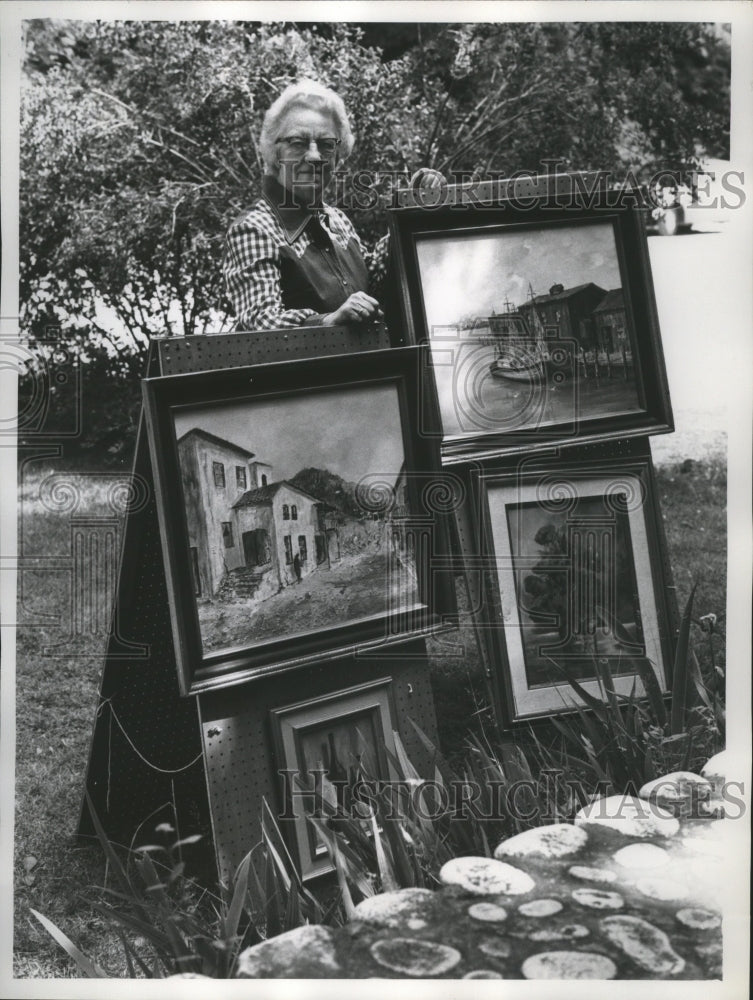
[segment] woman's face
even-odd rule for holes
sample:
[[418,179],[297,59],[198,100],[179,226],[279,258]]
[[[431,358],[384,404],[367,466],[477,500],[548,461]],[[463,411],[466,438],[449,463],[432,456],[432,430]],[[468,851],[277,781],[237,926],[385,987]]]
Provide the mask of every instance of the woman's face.
[[322,194],[330,179],[337,162],[337,151],[328,157],[315,146],[309,143],[303,152],[294,150],[284,139],[337,139],[338,135],[332,116],[326,112],[300,105],[295,105],[286,112],[279,125],[277,147],[277,179],[287,189],[292,192],[297,204],[319,204]]

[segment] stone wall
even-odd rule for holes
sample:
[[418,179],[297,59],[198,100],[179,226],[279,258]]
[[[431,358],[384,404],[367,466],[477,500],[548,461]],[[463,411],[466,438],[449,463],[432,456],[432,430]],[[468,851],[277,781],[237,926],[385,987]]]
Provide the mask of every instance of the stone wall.
[[358,903],[355,920],[344,927],[305,926],[250,948],[241,955],[239,974],[246,977],[316,978],[681,979],[692,980],[722,978],[722,926],[718,895],[724,851],[723,803],[718,792],[724,769],[716,757],[705,769],[706,777],[680,772],[647,784],[635,798],[619,795],[596,800],[576,815],[574,822],[538,827],[504,840],[496,847],[494,858],[468,857],[454,859],[441,868],[439,889],[411,888],[373,896]]

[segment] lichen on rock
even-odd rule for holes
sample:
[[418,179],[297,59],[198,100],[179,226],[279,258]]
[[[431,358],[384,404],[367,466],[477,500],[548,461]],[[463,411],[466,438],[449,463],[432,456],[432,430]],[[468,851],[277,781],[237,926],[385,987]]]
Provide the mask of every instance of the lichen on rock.
[[415,930],[427,925],[428,920],[437,912],[437,898],[435,893],[428,889],[420,888],[406,888],[371,896],[361,901],[355,908],[355,919],[374,925],[396,928],[406,927]]
[[514,895],[527,893],[535,887],[535,882],[526,872],[500,861],[481,857],[463,857],[450,860],[441,869],[439,875],[440,881],[446,885],[456,885],[468,892],[478,895],[490,895],[505,894]]
[[333,931],[321,925],[303,925],[246,949],[239,955],[237,973],[238,978],[331,978],[340,975],[341,969],[335,953]]
[[578,825],[594,824],[603,826],[625,836],[637,838],[648,838],[656,836],[671,837],[677,833],[680,827],[679,821],[670,813],[654,803],[650,803],[635,796],[614,795],[597,799],[585,806],[576,814],[574,822]]
[[577,852],[585,846],[588,840],[588,834],[584,829],[565,823],[544,826],[527,830],[501,842],[497,847],[494,853],[495,858],[537,856],[545,858],[558,858]]
[[643,969],[656,975],[673,975],[682,971],[685,965],[684,959],[675,952],[667,935],[661,930],[642,918],[626,915],[605,917],[601,923],[601,929],[607,938]]
[[521,971],[525,979],[559,979],[563,980],[580,979],[609,980],[615,977],[617,970],[615,963],[606,956],[597,953],[577,951],[553,951],[540,953],[529,957],[523,963]]
[[371,947],[371,954],[380,965],[402,975],[425,978],[437,977],[445,974],[455,967],[461,960],[461,953],[455,948],[434,942],[408,938],[397,937],[374,942]]

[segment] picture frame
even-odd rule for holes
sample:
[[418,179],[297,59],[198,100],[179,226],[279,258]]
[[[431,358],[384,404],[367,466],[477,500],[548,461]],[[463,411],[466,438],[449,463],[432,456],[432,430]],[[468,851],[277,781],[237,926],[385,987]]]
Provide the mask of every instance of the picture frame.
[[421,348],[411,347],[145,379],[143,391],[180,691],[187,695],[390,644],[450,626],[454,618],[454,593],[450,574],[441,568],[448,545],[446,515],[433,507],[431,484],[442,474],[436,440],[419,433],[419,404],[425,421],[430,408],[417,396]]
[[560,175],[527,182],[441,187],[428,207],[418,199],[390,211],[390,230],[400,290],[404,342],[428,344],[431,373],[436,380],[444,464],[482,459],[568,441],[586,442],[673,431],[674,427],[639,192],[610,189],[603,180]]
[[395,714],[391,678],[387,677],[275,709],[270,711],[273,741],[285,795],[284,814],[304,881],[332,872],[334,868],[325,844],[307,817],[316,807],[316,796],[306,792],[316,789],[323,811],[329,806],[343,805],[343,799],[362,775],[365,782],[393,780],[397,777],[392,761],[397,756],[393,731]]
[[496,668],[495,684],[499,715],[506,727],[576,711],[587,702],[567,678],[573,678],[586,695],[605,700],[605,677],[618,695],[644,694],[648,668],[662,697],[669,692],[674,641],[671,584],[663,556],[663,542],[650,459],[548,460],[533,456],[514,467],[503,463],[478,465],[471,473],[473,494],[478,513],[480,551],[486,553],[480,628]]

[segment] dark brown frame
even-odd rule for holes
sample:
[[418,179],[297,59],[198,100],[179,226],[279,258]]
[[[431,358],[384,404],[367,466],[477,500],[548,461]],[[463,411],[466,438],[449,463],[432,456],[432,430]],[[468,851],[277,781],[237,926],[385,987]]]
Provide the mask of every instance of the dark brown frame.
[[[422,348],[412,347],[146,379],[143,390],[180,689],[184,696],[241,682],[324,660],[349,655],[362,648],[373,649],[452,626],[455,619],[454,589],[447,569],[448,535],[446,517],[430,506],[430,485],[442,471],[436,438],[419,433],[419,423],[431,422],[432,398],[419,392]],[[415,519],[428,552],[419,551],[416,561],[419,593],[418,604],[407,610],[397,610],[295,636],[287,636],[228,651],[203,653],[196,600],[189,564],[188,527],[181,485],[177,443],[172,414],[176,407],[220,405],[231,401],[284,400],[295,395],[337,389],[367,388],[389,383],[397,386],[411,519]]]
[[333,871],[334,867],[327,851],[317,849],[315,832],[306,815],[296,808],[290,796],[295,793],[297,804],[301,802],[301,788],[295,784],[295,773],[305,771],[305,763],[302,759],[301,741],[304,736],[323,727],[343,721],[349,717],[371,712],[381,723],[381,740],[375,744],[377,774],[369,776],[369,780],[385,781],[398,779],[389,757],[396,758],[396,751],[393,733],[395,725],[395,710],[391,678],[386,677],[293,704],[270,710],[270,718],[278,770],[286,773],[285,787],[288,798],[284,805],[291,844],[297,852],[302,876],[305,880],[318,877]]
[[639,410],[614,414],[575,414],[572,420],[540,426],[473,430],[443,437],[442,450],[444,464],[487,458],[573,440],[581,443],[672,431],[674,427],[652,282],[640,193],[629,190],[612,191],[602,182],[565,175],[521,183],[503,182],[474,187],[448,186],[433,194],[426,208],[416,196],[390,213],[391,241],[400,283],[403,343],[428,343],[431,338],[424,309],[416,248],[417,238],[479,233],[507,233],[541,229],[601,222],[613,227],[628,321]]
[[[507,537],[510,525],[493,521],[489,491],[501,489],[500,502],[504,508],[540,500],[559,483],[573,484],[575,495],[607,495],[599,489],[605,484],[637,484],[642,500],[629,511],[632,564],[638,591],[646,654],[643,659],[652,662],[660,690],[665,696],[670,689],[677,613],[674,590],[666,561],[665,543],[650,457],[637,458],[564,456],[558,451],[550,460],[541,452],[522,459],[478,464],[470,470],[471,486],[478,527],[477,544],[486,557],[483,563],[483,598],[476,622],[494,668],[493,685],[498,717],[506,728],[573,712],[585,704],[563,677],[538,690],[552,693],[536,696],[535,687],[527,685],[525,675],[526,655],[520,627],[519,599],[514,584],[512,545]],[[638,695],[644,690],[638,674],[634,671],[615,675],[617,693],[628,696],[635,682]],[[603,699],[604,693],[596,679],[581,683],[588,693]],[[513,604],[516,608],[504,625],[505,613]],[[502,545],[495,544],[493,523],[497,524],[497,539],[502,538]]]

